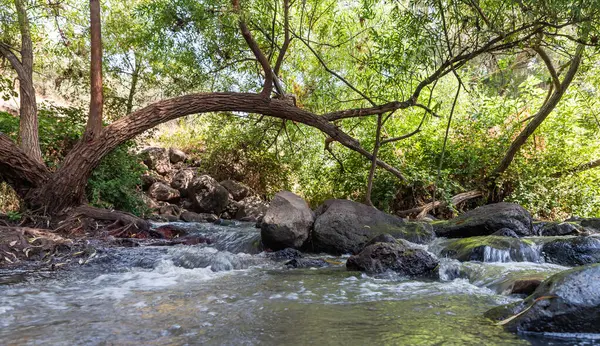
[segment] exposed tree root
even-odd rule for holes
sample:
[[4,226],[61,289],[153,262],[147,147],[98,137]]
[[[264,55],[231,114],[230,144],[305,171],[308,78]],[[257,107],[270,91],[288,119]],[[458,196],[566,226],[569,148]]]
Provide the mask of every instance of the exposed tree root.
[[85,234],[89,233],[96,234],[100,232],[104,232],[108,235],[115,237],[129,238],[131,237],[146,238],[151,237],[150,230],[150,226],[148,222],[131,214],[123,212],[98,208],[86,205],[82,205],[72,210],[64,220],[60,222],[55,231],[65,233],[71,236],[78,234]]
[[[414,208],[407,210],[396,212],[396,215],[401,216],[407,216],[417,214],[416,219],[421,219],[425,217],[429,212],[435,208],[448,206],[448,203],[441,201],[435,201],[419,207]],[[450,199],[450,204],[455,206],[472,199],[484,196],[482,191],[477,190],[473,190],[467,192],[461,193],[454,196]]]

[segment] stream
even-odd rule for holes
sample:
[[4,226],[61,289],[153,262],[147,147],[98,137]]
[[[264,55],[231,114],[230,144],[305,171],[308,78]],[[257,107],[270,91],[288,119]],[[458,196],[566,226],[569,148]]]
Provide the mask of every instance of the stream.
[[[514,335],[493,324],[481,315],[490,308],[523,298],[506,294],[506,282],[512,277],[533,274],[547,276],[568,268],[544,263],[530,251],[540,251],[534,244],[522,258],[537,262],[511,262],[515,255],[486,250],[484,262],[463,262],[441,258],[440,280],[414,280],[391,274],[372,276],[345,270],[345,257],[319,256],[333,265],[325,268],[287,269],[284,262],[275,262],[256,249],[261,234],[251,223],[237,223],[227,226],[189,223],[184,225],[189,231],[210,239],[212,244],[97,249],[96,256],[83,265],[76,264],[56,272],[39,272],[0,271],[0,345],[210,345],[301,344],[334,345],[398,344],[420,345],[449,344],[474,345],[590,345],[600,343],[593,335]],[[438,255],[448,240],[438,239],[425,248]]]

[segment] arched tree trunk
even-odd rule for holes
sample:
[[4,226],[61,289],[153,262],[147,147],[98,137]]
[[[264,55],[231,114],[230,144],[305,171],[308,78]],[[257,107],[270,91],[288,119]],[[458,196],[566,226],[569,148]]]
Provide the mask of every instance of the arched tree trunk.
[[[296,107],[285,100],[273,99],[265,99],[261,94],[247,93],[200,93],[164,100],[141,109],[103,128],[93,140],[81,140],[68,154],[60,167],[41,184],[31,185],[31,191],[21,195],[29,207],[37,209],[42,208],[50,214],[57,214],[83,203],[86,184],[91,173],[104,156],[124,142],[161,123],[184,116],[203,113],[231,111],[260,114],[293,121],[317,128],[338,142],[372,160],[373,155],[360,146],[356,140],[322,117]],[[397,176],[402,176],[400,171],[377,159],[377,165]]]

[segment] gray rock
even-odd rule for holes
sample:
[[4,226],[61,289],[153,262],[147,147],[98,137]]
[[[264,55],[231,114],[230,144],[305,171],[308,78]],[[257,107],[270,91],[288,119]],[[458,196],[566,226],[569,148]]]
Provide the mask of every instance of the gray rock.
[[268,209],[268,205],[257,196],[255,194],[254,196],[250,196],[243,199],[238,202],[239,207],[235,215],[235,219],[249,221],[256,221],[262,218]]
[[365,244],[365,247],[376,243],[396,243],[397,239],[395,238],[391,235],[387,233],[383,234],[381,234],[376,236],[370,240]]
[[150,147],[143,150],[140,155],[145,165],[150,169],[155,171],[161,175],[165,175],[171,171],[171,166],[167,149],[163,148],[154,147]]
[[171,204],[161,206],[158,210],[158,213],[163,217],[168,215],[176,217],[176,220],[178,220],[181,213],[181,209],[179,206]]
[[194,209],[195,212],[221,214],[225,209],[229,201],[229,192],[223,187],[213,178],[207,175],[200,175],[202,176],[195,177],[189,185],[187,195],[193,203]]
[[183,197],[187,196],[188,189],[190,184],[193,180],[196,174],[196,170],[194,169],[185,168],[180,170],[175,173],[172,179],[171,183],[171,187],[172,187],[180,191]]
[[539,262],[539,254],[533,243],[529,240],[510,237],[487,236],[482,237],[456,238],[447,240],[442,243],[443,249],[439,252],[440,256],[456,259],[462,262],[469,261],[492,262]]
[[533,234],[531,214],[520,206],[516,204],[502,202],[483,206],[469,211],[451,220],[445,221],[432,222],[436,235],[440,237],[459,238],[490,235],[504,228],[510,229],[520,236],[528,236]]
[[300,197],[288,191],[283,191],[276,194],[272,201],[263,218],[261,226],[261,236],[263,244],[268,248],[274,250],[278,250],[286,248],[301,248],[308,238],[311,228],[314,222],[314,214],[305,201]]
[[546,262],[568,266],[576,266],[600,262],[600,238],[592,237],[575,237],[571,238],[556,239],[543,245],[542,252],[546,261]]
[[152,171],[148,171],[148,172],[141,175],[142,187],[142,191],[147,191],[154,183],[159,182],[166,184],[167,184],[165,179],[163,177]]
[[285,263],[285,265],[289,268],[315,268],[326,267],[330,266],[330,264],[324,260],[320,259],[299,258],[295,258]]
[[179,199],[180,195],[180,192],[161,182],[156,182],[149,188],[148,192],[148,196],[158,201],[171,201]]
[[522,301],[492,309],[485,314],[490,319],[500,321],[516,315],[512,320],[505,324],[505,328],[514,332],[520,331],[537,332],[570,333],[600,333],[600,264],[594,264],[575,268],[558,273],[545,280],[529,297]]
[[600,218],[590,218],[586,219],[581,219],[580,224],[584,227],[592,230],[595,232],[600,232]]
[[218,220],[219,219],[217,215],[206,213],[196,213],[188,211],[183,211],[180,216],[180,219],[186,222],[214,222]]
[[413,276],[434,276],[437,272],[439,261],[432,255],[424,250],[410,247],[407,243],[398,239],[395,243],[377,243],[367,246],[358,254],[350,257],[346,264],[348,270],[355,270],[364,271],[370,273],[382,273],[388,271],[393,271],[402,275]]
[[518,235],[512,230],[507,228],[503,228],[497,231],[492,234],[493,236],[506,237],[518,238]]
[[239,182],[232,180],[226,180],[219,183],[228,190],[232,197],[235,201],[239,201],[253,194],[254,194],[251,188]]
[[266,253],[266,257],[273,260],[277,261],[288,260],[299,258],[302,258],[303,256],[301,252],[295,249],[291,248],[287,248],[282,250],[271,252]]
[[174,148],[169,148],[169,156],[170,162],[174,164],[177,163],[182,162],[186,160],[187,156],[184,152],[178,149]]
[[236,218],[236,215],[241,206],[237,201],[233,200],[230,198],[228,203],[221,216],[222,218],[227,219],[232,219]]
[[141,196],[142,201],[146,204],[147,207],[153,210],[159,208],[160,206],[157,201],[153,199],[147,195],[142,193]]
[[335,199],[327,201],[316,210],[317,218],[315,222],[311,245],[309,245],[310,250],[319,252],[320,251],[336,255],[348,253],[357,253],[373,238],[378,235],[387,233],[398,239],[405,239],[415,243],[427,243],[434,239],[432,227],[429,223],[408,222],[400,218],[380,211],[372,207],[359,203],[347,200],[339,200]]
[[539,229],[537,234],[541,236],[557,236],[570,235],[574,235],[579,233],[579,228],[576,224],[567,222],[559,223],[551,222],[546,223]]

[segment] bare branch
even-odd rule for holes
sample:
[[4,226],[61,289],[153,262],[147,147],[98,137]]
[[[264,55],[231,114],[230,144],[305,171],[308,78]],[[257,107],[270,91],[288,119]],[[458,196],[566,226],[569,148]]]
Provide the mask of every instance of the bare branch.
[[558,75],[554,66],[550,58],[544,50],[539,46],[534,46],[533,49],[541,58],[546,65],[549,73],[550,73],[553,82],[556,89],[559,90],[561,87],[561,83],[558,77]]
[[253,38],[251,33],[244,20],[243,20],[239,4],[239,0],[232,0],[233,9],[239,16],[239,20],[238,24],[241,31],[243,37],[256,58],[259,62],[264,72],[265,80],[264,84],[263,89],[260,94],[265,98],[270,98],[273,86],[273,73],[268,60],[266,56],[265,56],[256,42]]
[[289,19],[289,11],[290,7],[289,0],[284,0],[284,42],[279,52],[275,65],[273,69],[273,73],[277,76],[279,75],[279,72],[284,59],[285,55],[290,43]]

